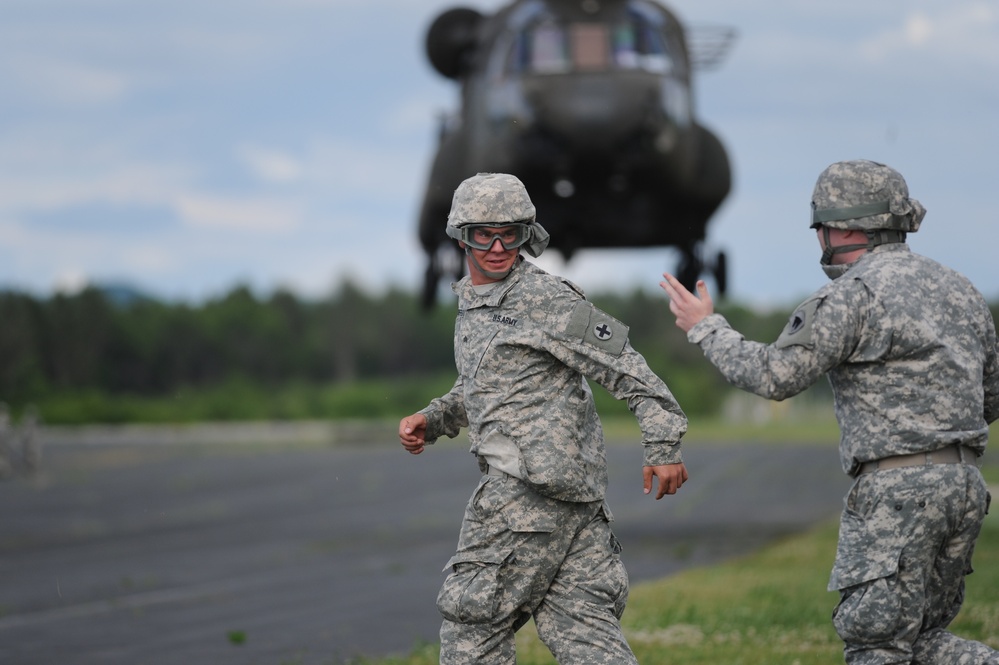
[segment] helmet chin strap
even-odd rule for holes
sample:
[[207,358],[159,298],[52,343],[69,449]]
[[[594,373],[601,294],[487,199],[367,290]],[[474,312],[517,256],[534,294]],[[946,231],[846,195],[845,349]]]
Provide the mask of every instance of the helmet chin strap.
[[860,249],[870,250],[882,244],[895,243],[904,243],[906,239],[906,232],[888,229],[882,229],[866,231],[867,243],[833,246],[830,241],[830,227],[823,224],[822,229],[825,248],[820,259],[821,265],[826,266],[831,265],[833,255],[847,253]]
[[510,268],[502,272],[488,271],[484,269],[474,256],[470,247],[466,245],[465,248],[465,252],[470,261],[475,267],[480,272],[488,278],[500,280],[505,278],[512,271],[516,261],[512,264]]

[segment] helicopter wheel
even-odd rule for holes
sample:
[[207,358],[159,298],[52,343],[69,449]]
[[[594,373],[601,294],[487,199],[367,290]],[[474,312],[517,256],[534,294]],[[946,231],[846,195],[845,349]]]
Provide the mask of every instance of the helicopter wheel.
[[439,247],[431,253],[425,273],[421,301],[423,308],[428,311],[435,306],[439,281],[446,275],[452,277],[456,282],[464,276],[465,258],[463,251],[456,246],[452,247],[444,245]]
[[432,258],[429,262],[425,272],[423,288],[421,296],[421,304],[424,310],[429,311],[435,306],[437,287],[440,275]]
[[453,274],[455,281],[459,281],[464,277],[466,264],[465,255],[464,251],[459,248],[456,248],[455,260],[455,264],[453,268]]
[[717,285],[718,291],[720,296],[725,296],[727,292],[728,268],[727,256],[724,251],[719,251],[715,258],[712,270]]
[[696,287],[696,283],[700,275],[704,268],[703,262],[695,251],[685,251],[676,270],[676,276],[678,280],[683,286],[693,293]]

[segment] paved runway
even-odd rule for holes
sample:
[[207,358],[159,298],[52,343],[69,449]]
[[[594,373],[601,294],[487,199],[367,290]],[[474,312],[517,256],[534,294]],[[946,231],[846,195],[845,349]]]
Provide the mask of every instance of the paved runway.
[[[0,663],[23,665],[58,663],[116,665],[211,663],[215,665],[332,665],[359,655],[378,656],[407,650],[419,642],[437,641],[436,594],[455,543],[463,507],[479,476],[474,460],[460,443],[442,443],[418,456],[407,455],[391,438],[310,446],[125,442],[107,443],[65,441],[46,445],[42,474],[0,482]],[[610,504],[633,583],[741,554],[836,514],[849,481],[839,471],[835,446],[687,444],[684,455],[693,479],[677,495],[658,502],[641,492],[640,444],[610,444],[611,479]]]

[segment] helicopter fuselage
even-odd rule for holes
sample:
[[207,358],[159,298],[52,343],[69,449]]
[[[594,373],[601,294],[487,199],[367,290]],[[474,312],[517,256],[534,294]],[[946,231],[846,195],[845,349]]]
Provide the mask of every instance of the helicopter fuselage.
[[551,246],[568,258],[580,248],[676,246],[698,273],[703,266],[698,255],[708,220],[731,189],[728,158],[718,138],[695,121],[690,81],[690,69],[683,29],[672,13],[651,0],[561,2],[518,0],[491,17],[482,17],[473,10],[457,9],[440,15],[428,34],[428,54],[437,69],[461,84],[461,109],[442,121],[439,149],[432,169],[420,221],[420,241],[433,264],[443,245],[452,243],[443,232],[451,195],[462,180],[479,172],[509,172],[522,179],[538,210],[538,219],[551,234]]

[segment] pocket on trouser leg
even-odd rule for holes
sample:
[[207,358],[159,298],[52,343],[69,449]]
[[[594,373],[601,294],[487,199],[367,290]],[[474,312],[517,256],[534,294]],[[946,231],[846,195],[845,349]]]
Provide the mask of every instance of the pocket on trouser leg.
[[575,564],[578,570],[574,595],[587,604],[611,612],[618,620],[623,615],[629,595],[629,578],[620,554],[620,545],[614,535],[610,534],[609,550],[602,547],[591,551],[587,561]]
[[629,582],[626,570],[622,562],[619,557],[615,556],[615,562],[612,568],[612,578],[616,592],[612,588],[613,610],[614,616],[619,619],[623,616],[629,595]]
[[495,552],[483,551],[456,555],[447,563],[451,570],[441,588],[437,600],[437,606],[443,617],[451,621],[464,624],[495,621],[499,612],[502,589],[501,584],[501,572],[504,564],[509,557],[510,552]]
[[879,578],[841,591],[841,599],[833,613],[833,623],[838,634],[845,643],[854,646],[869,646],[880,645],[892,640],[901,629],[901,603],[892,578]]
[[611,548],[613,552],[611,570],[609,577],[611,594],[613,601],[613,613],[619,620],[624,612],[629,595],[629,580],[627,572],[620,555],[622,548],[616,537],[611,533]]

